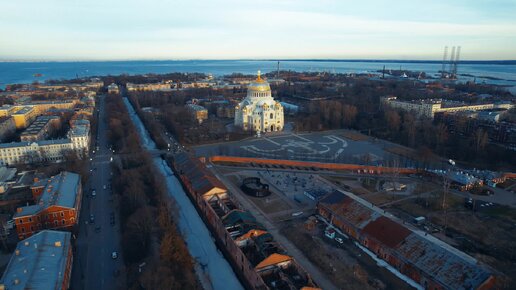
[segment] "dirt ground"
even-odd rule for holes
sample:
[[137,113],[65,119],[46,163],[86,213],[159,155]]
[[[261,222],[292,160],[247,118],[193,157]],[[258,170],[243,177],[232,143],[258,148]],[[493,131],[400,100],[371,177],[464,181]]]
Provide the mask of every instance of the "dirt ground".
[[508,207],[497,206],[475,212],[464,207],[464,199],[451,195],[447,195],[447,202],[448,206],[446,214],[441,205],[442,199],[442,192],[438,192],[428,197],[426,201],[411,199],[394,204],[387,210],[399,216],[404,213],[414,216],[425,216],[429,222],[440,229],[440,233],[434,233],[438,238],[442,239],[502,273],[498,286],[502,289],[516,289],[516,243],[516,210]]
[[[269,214],[273,214],[292,209],[292,207],[287,203],[275,192],[271,190],[271,195],[264,197],[258,198],[250,196],[246,196],[249,200],[255,204],[263,213]],[[239,187],[244,177],[241,176],[232,175],[227,177],[232,183]]]
[[344,243],[340,244],[323,236],[324,225],[320,224],[312,231],[305,229],[303,221],[292,221],[283,223],[280,231],[301,250],[309,260],[321,269],[332,281],[336,285],[341,289],[355,289],[359,290],[378,289],[412,289],[412,288],[385,269],[377,266],[376,262],[358,248],[350,241],[344,239]]

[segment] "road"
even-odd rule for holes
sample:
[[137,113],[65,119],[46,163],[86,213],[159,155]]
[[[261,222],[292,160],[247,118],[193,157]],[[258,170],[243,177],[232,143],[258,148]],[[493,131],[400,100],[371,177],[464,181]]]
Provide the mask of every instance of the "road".
[[[115,274],[115,270],[120,270],[123,264],[120,248],[120,230],[118,212],[115,208],[113,196],[110,187],[111,170],[110,161],[113,153],[108,148],[107,133],[108,129],[106,120],[105,97],[100,95],[98,102],[98,120],[97,143],[92,139],[93,149],[90,153],[91,158],[90,165],[90,177],[83,190],[84,194],[79,224],[79,232],[74,255],[74,263],[72,277],[72,289],[112,289],[123,288],[124,278]],[[118,252],[118,259],[112,259],[112,251]],[[111,214],[115,215],[115,224],[111,225]],[[94,223],[90,223],[90,215],[94,215]],[[91,196],[92,190],[96,190],[96,197]]]

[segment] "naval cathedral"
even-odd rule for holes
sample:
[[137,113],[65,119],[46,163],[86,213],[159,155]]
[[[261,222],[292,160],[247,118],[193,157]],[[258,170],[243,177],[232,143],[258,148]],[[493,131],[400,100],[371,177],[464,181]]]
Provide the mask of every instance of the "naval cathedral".
[[263,132],[267,132],[282,131],[284,124],[284,114],[282,105],[272,98],[271,89],[268,82],[261,78],[259,70],[258,72],[257,79],[248,85],[247,97],[235,107],[235,116],[234,125],[241,128],[246,131]]

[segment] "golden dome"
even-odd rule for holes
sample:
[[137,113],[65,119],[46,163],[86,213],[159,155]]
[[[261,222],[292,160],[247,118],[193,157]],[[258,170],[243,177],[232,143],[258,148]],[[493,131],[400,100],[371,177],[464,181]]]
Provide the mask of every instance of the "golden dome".
[[257,79],[253,82],[248,85],[248,90],[253,91],[257,91],[261,92],[266,91],[271,91],[270,86],[268,82],[261,78],[261,74],[259,70],[257,74]]

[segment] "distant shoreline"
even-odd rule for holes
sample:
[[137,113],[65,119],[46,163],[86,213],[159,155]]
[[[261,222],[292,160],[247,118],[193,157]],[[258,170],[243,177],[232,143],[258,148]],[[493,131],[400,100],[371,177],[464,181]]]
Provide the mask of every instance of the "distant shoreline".
[[[137,60],[0,60],[0,63],[98,63],[121,62],[119,63],[128,62],[180,62],[203,61],[223,62],[228,61],[255,61],[274,62],[278,61],[283,62],[344,62],[355,63],[359,62],[366,63],[412,63],[435,64],[442,64],[442,60],[408,60],[386,59],[196,59],[174,60],[141,60],[135,59]],[[469,64],[502,65],[516,65],[516,60],[460,60],[458,64]]]

